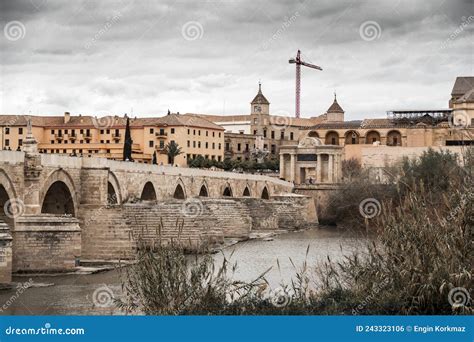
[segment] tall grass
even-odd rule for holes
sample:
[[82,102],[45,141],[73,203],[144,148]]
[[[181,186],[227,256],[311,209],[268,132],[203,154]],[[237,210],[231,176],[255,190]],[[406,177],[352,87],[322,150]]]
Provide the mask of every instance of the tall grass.
[[[287,284],[282,284],[279,293],[271,292],[263,274],[250,282],[236,281],[234,275],[237,265],[224,256],[222,264],[216,266],[210,254],[188,256],[179,241],[151,243],[139,240],[135,264],[122,270],[124,299],[118,305],[127,310],[140,310],[147,314],[179,315],[184,314],[226,314],[243,315],[270,314],[274,315],[333,314],[473,314],[472,301],[454,302],[449,300],[451,289],[463,289],[472,297],[473,284],[474,182],[472,169],[474,164],[471,157],[462,168],[452,164],[453,155],[430,151],[418,160],[405,160],[401,168],[402,172],[394,178],[390,193],[381,199],[382,209],[380,216],[371,220],[371,226],[374,233],[365,249],[359,250],[336,261],[329,258],[312,269],[308,260],[300,267],[294,265],[298,275]],[[354,197],[348,202],[358,215],[358,200]],[[370,188],[383,192],[378,186],[364,189],[370,196]],[[316,275],[316,283],[310,284],[311,275]]]

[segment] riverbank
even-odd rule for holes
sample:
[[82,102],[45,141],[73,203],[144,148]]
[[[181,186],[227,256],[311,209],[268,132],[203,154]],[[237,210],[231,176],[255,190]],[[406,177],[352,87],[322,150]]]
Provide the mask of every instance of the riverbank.
[[[212,255],[217,265],[222,261],[223,255],[228,257],[233,253],[231,261],[237,262],[238,266],[234,278],[241,280],[249,280],[253,279],[266,270],[271,267],[266,277],[271,287],[278,287],[282,281],[288,284],[295,275],[295,270],[289,259],[298,267],[306,259],[306,250],[309,245],[308,261],[315,264],[317,260],[322,260],[329,256],[336,260],[354,249],[364,245],[365,239],[350,232],[339,230],[333,227],[320,227],[322,228],[287,233],[274,236],[272,241],[265,241],[261,239],[256,239],[244,241],[223,249],[222,253]],[[111,270],[94,274],[76,274],[49,276],[44,275],[31,277],[33,283],[54,283],[48,288],[28,288],[17,296],[17,288],[0,292],[0,304],[11,303],[4,308],[0,307],[2,315],[119,315],[124,313],[114,306],[112,297],[117,298],[121,297],[121,284],[118,270]],[[15,276],[14,282],[27,282],[29,278]],[[103,303],[98,301],[98,294],[102,295]]]

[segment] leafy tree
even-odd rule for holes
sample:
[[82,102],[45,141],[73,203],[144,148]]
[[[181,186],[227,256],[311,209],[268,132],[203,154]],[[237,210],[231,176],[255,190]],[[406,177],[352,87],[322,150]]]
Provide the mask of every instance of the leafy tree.
[[168,160],[169,164],[175,165],[174,164],[175,157],[183,153],[181,147],[174,141],[170,141],[165,147],[163,151],[164,151],[164,153],[168,155]]

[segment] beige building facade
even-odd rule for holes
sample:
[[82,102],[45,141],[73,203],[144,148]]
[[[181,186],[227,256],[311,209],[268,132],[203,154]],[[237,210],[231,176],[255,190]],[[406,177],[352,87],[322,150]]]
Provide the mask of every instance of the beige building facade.
[[[93,157],[97,156],[117,160],[122,160],[125,137],[126,117],[108,116],[100,118],[78,115],[73,117],[67,111],[63,117],[55,116],[0,115],[0,147],[4,150],[21,150],[26,133],[27,120],[32,120],[32,132],[38,143],[38,149],[42,153],[62,154]],[[151,163],[156,152],[157,163],[165,165],[170,163],[165,151],[165,146],[172,141],[176,142],[183,152],[174,159],[175,165],[186,166],[188,159],[201,155],[206,158],[221,161],[224,157],[224,129],[208,120],[192,115],[171,114],[158,118],[130,118],[130,131],[133,142],[132,147],[132,156],[136,162]]]

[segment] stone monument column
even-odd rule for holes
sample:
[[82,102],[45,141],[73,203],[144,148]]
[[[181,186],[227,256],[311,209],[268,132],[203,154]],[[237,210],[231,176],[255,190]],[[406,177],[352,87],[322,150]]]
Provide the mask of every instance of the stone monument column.
[[296,156],[294,152],[293,151],[290,155],[290,181],[293,182],[295,181],[295,162]]
[[27,126],[27,132],[26,137],[23,143],[23,150],[25,154],[24,165],[24,182],[23,201],[25,205],[25,214],[31,215],[41,214],[41,205],[39,196],[40,190],[40,185],[39,178],[43,168],[41,164],[41,156],[38,152],[37,143],[32,133],[31,121],[29,118]]
[[333,183],[334,181],[333,173],[334,171],[334,156],[333,154],[329,154],[328,163],[328,181],[329,183]]
[[322,158],[321,154],[317,154],[317,160],[316,169],[317,181],[318,183],[322,183]]
[[284,154],[282,153],[280,153],[280,167],[279,165],[280,172],[280,176],[278,176],[282,179],[285,179],[285,171],[284,158]]

